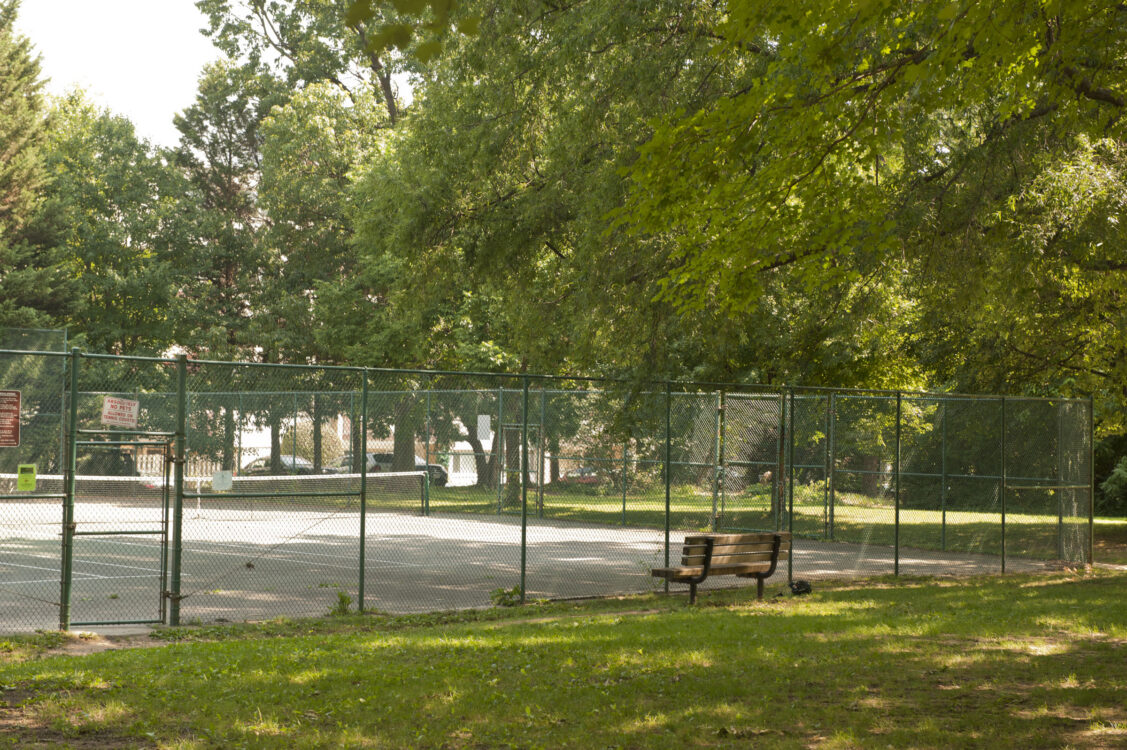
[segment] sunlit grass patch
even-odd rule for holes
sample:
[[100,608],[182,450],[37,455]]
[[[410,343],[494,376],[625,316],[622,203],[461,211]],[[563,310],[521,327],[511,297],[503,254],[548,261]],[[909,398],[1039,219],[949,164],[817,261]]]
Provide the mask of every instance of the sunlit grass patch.
[[1121,738],[1127,694],[1123,641],[1113,634],[1127,629],[1127,575],[1103,572],[945,580],[864,581],[819,585],[812,595],[756,603],[747,591],[707,592],[695,608],[680,599],[655,597],[542,606],[410,620],[376,616],[346,618],[348,624],[294,621],[177,633],[178,644],[162,648],[32,660],[0,666],[0,684],[21,686],[19,745],[67,732],[130,739],[136,746],[306,748],[367,747],[873,747],[979,747],[1112,746]]

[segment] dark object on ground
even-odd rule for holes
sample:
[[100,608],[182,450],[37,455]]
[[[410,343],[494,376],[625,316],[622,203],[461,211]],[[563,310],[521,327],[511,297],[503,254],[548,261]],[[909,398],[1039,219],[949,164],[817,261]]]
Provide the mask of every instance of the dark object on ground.
[[764,581],[774,574],[778,560],[789,556],[791,545],[791,534],[786,532],[772,533],[692,535],[685,537],[681,566],[652,569],[650,575],[671,581],[690,584],[690,603],[695,603],[696,587],[711,575],[735,575],[739,577],[753,577],[757,579],[757,597],[762,600]]
[[792,594],[797,596],[812,593],[812,587],[810,583],[804,580],[798,579],[800,580],[795,580],[789,584]]

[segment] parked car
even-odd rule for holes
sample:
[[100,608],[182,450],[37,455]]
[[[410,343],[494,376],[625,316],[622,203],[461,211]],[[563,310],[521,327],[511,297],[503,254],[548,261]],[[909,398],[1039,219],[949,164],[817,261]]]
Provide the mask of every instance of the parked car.
[[559,481],[564,484],[579,485],[597,485],[602,483],[604,479],[593,466],[585,466],[569,471],[565,472]]
[[310,475],[315,473],[313,463],[299,456],[284,455],[279,457],[280,471],[275,470],[270,456],[266,456],[255,459],[241,469],[240,475],[245,476],[268,475]]
[[[431,484],[438,487],[446,486],[448,479],[448,472],[444,466],[437,464],[427,464],[423,458],[415,455],[415,468],[420,471],[427,470]],[[387,471],[392,471],[394,454],[369,452],[367,456],[367,472],[372,473]],[[335,464],[336,469],[342,471],[353,471],[352,452],[346,452]]]

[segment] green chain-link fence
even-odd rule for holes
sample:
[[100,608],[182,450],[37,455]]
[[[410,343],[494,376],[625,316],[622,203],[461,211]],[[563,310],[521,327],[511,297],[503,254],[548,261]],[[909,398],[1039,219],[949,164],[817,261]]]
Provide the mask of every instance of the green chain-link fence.
[[[661,589],[667,584],[648,573],[677,557],[686,532],[786,529],[795,535],[794,555],[773,581],[894,574],[951,574],[1032,570],[1091,561],[1092,434],[1090,401],[695,384],[637,384],[531,376],[397,371],[139,358],[25,350],[0,350],[0,631],[140,621],[178,623],[309,615],[363,608],[399,612],[487,606],[492,602],[606,595]],[[739,585],[739,579],[720,578],[706,585]]]

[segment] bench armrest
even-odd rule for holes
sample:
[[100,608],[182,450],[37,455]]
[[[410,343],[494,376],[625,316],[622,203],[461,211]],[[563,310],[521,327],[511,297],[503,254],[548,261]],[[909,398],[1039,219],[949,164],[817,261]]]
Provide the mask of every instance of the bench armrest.
[[687,582],[694,586],[706,580],[709,575],[711,566],[712,558],[715,542],[714,538],[707,538],[705,541],[705,549],[702,573],[698,576],[685,579],[681,582]]

